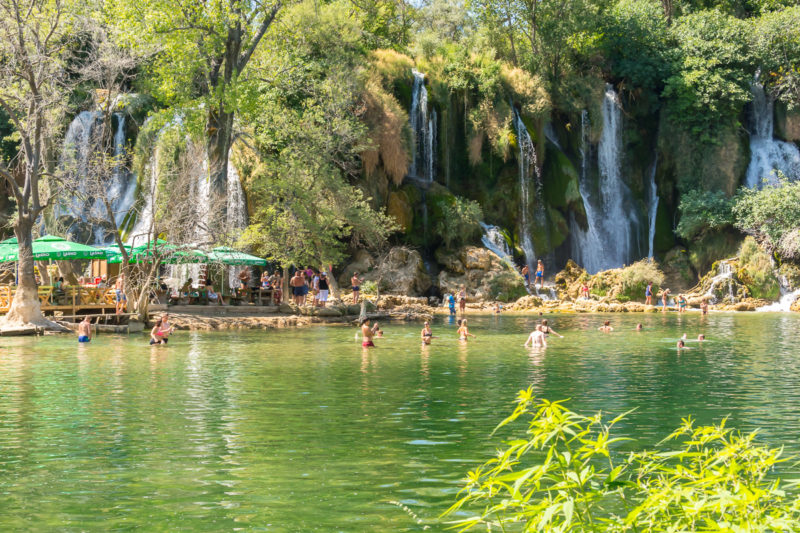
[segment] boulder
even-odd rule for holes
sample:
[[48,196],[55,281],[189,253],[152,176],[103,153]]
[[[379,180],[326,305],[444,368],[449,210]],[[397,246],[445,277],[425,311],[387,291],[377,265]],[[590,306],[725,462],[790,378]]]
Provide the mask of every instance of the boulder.
[[280,304],[279,309],[280,313],[287,314],[299,314],[299,307],[293,303],[284,302]]
[[451,273],[460,274],[465,274],[465,268],[463,263],[462,263],[457,254],[449,251],[443,248],[438,248],[434,254],[437,262],[441,265],[443,269]]
[[343,313],[341,308],[333,307],[325,307],[317,309],[317,316],[324,317],[341,317]]
[[515,311],[522,311],[542,307],[543,301],[537,296],[529,295],[523,297],[519,299],[510,306],[511,309]]
[[374,258],[364,250],[358,250],[354,255],[352,262],[346,266],[339,277],[339,285],[342,287],[350,287],[353,274],[357,271],[360,275],[368,271],[375,263]]
[[375,268],[364,275],[364,280],[379,282],[381,292],[409,295],[422,295],[431,287],[432,283],[430,277],[427,273],[421,256],[419,252],[406,247],[399,246],[391,249]]
[[443,294],[450,293],[457,293],[463,285],[466,289],[470,300],[500,300],[508,302],[527,294],[522,276],[507,262],[488,249],[471,246],[466,246],[454,254],[438,249],[436,256],[443,269],[439,274],[437,281],[440,290]]

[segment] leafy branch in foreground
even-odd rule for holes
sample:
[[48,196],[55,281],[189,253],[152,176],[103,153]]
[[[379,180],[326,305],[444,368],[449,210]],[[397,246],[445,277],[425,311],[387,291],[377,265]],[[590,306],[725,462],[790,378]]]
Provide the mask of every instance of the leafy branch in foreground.
[[[684,419],[682,425],[652,450],[629,454],[625,459],[615,463],[614,444],[627,439],[612,438],[611,430],[627,413],[606,422],[600,413],[587,417],[570,411],[559,402],[535,399],[531,388],[518,394],[516,410],[495,431],[521,418],[529,418],[524,437],[512,440],[491,459],[468,475],[458,500],[444,516],[460,515],[451,525],[461,531],[480,529],[488,531],[590,531],[605,532],[684,531],[797,531],[800,526],[800,499],[787,495],[786,483],[766,476],[782,459],[782,450],[758,445],[755,433],[743,434],[725,427],[725,419],[718,425],[696,427],[691,419]],[[483,507],[478,513],[466,516],[473,507]]]

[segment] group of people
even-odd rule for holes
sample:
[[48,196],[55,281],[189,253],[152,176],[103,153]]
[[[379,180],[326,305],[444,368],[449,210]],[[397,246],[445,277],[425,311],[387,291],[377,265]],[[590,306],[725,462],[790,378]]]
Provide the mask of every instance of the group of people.
[[538,286],[539,290],[543,287],[544,277],[544,266],[541,259],[537,261],[537,267],[535,273],[535,281],[533,285],[531,284],[530,279],[530,268],[526,263],[521,270],[521,273],[525,280],[525,285],[529,288]]
[[[678,313],[686,313],[688,302],[685,295],[681,293],[674,300]],[[671,292],[670,288],[664,288],[661,292],[661,302],[662,312],[666,313],[669,309],[669,300]],[[653,305],[653,282],[648,282],[645,292],[645,305]],[[700,305],[700,310],[702,315],[707,315],[709,310],[708,301],[706,298],[702,298]]]
[[[309,304],[315,307],[326,307],[330,292],[330,284],[327,272],[323,271],[316,272],[309,267],[308,269],[297,269],[289,281],[293,299],[298,306]],[[308,301],[308,294],[312,294],[312,300]]]

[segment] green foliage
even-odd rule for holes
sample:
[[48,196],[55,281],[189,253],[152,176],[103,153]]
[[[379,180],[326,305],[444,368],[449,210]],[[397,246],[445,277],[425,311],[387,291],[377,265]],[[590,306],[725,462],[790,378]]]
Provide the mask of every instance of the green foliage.
[[528,294],[524,284],[524,279],[518,273],[507,271],[498,274],[491,279],[489,283],[490,293],[490,298],[505,302],[515,301],[520,298]]
[[595,295],[601,297],[608,296],[622,302],[642,299],[648,282],[653,282],[654,294],[664,282],[665,276],[656,263],[649,259],[644,259],[623,268],[598,272],[589,278],[590,292]]
[[768,13],[752,21],[751,45],[758,62],[762,69],[762,80],[773,95],[776,96],[791,108],[795,108],[800,100],[800,6],[796,6]]
[[454,521],[453,526],[461,531],[476,529],[491,531],[583,531],[606,532],[667,531],[791,531],[800,527],[800,501],[786,494],[786,484],[765,477],[782,461],[782,450],[759,445],[755,433],[742,434],[725,427],[724,419],[719,425],[696,427],[692,419],[684,419],[682,425],[654,449],[620,456],[614,450],[624,439],[612,436],[612,431],[625,415],[607,421],[601,413],[588,417],[570,411],[559,402],[535,399],[530,388],[519,392],[515,411],[498,426],[495,432],[520,419],[526,420],[526,431],[512,438],[494,457],[468,474],[458,500],[445,514],[466,513],[468,509],[478,509],[472,516]]
[[738,228],[753,235],[769,249],[779,251],[783,257],[792,258],[800,255],[800,249],[797,245],[796,233],[800,225],[800,182],[789,182],[785,178],[776,184],[766,184],[761,190],[749,189],[742,189],[737,197],[733,210]]
[[681,217],[676,230],[677,234],[684,239],[693,240],[709,232],[719,231],[733,224],[732,201],[724,192],[720,191],[691,190],[682,196],[678,207]]
[[717,11],[709,10],[691,14],[677,20],[671,29],[672,37],[678,48],[672,74],[665,82],[664,96],[672,118],[690,131],[695,138],[705,142],[713,141],[717,127],[735,120],[742,108],[751,99],[749,87],[754,71],[752,54],[747,45],[747,26],[743,21]]
[[451,249],[472,242],[480,235],[481,229],[480,222],[483,218],[482,209],[477,202],[459,197],[452,197],[452,199],[443,199],[438,202],[438,206],[441,212],[441,216],[436,226],[436,230],[443,240],[446,247]]
[[747,286],[752,296],[756,298],[763,298],[769,300],[777,300],[780,294],[780,285],[775,273],[775,267],[771,257],[758,244],[752,237],[747,237],[740,248],[739,255],[739,270],[737,274],[738,279]]
[[615,5],[604,22],[604,31],[602,39],[602,48],[615,76],[622,78],[635,87],[645,88],[660,93],[664,80],[671,72],[672,48],[669,41],[668,25],[662,14],[661,6],[649,0],[623,0]]

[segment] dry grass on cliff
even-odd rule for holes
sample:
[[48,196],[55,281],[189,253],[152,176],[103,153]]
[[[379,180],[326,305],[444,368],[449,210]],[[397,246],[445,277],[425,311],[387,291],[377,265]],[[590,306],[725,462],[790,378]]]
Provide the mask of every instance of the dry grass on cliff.
[[394,97],[381,88],[376,82],[372,81],[367,84],[364,99],[366,108],[364,118],[369,128],[370,147],[362,152],[361,156],[364,167],[365,174],[370,177],[381,163],[387,175],[397,184],[401,183],[407,170],[409,162],[408,136],[406,130],[409,119],[407,114]]

